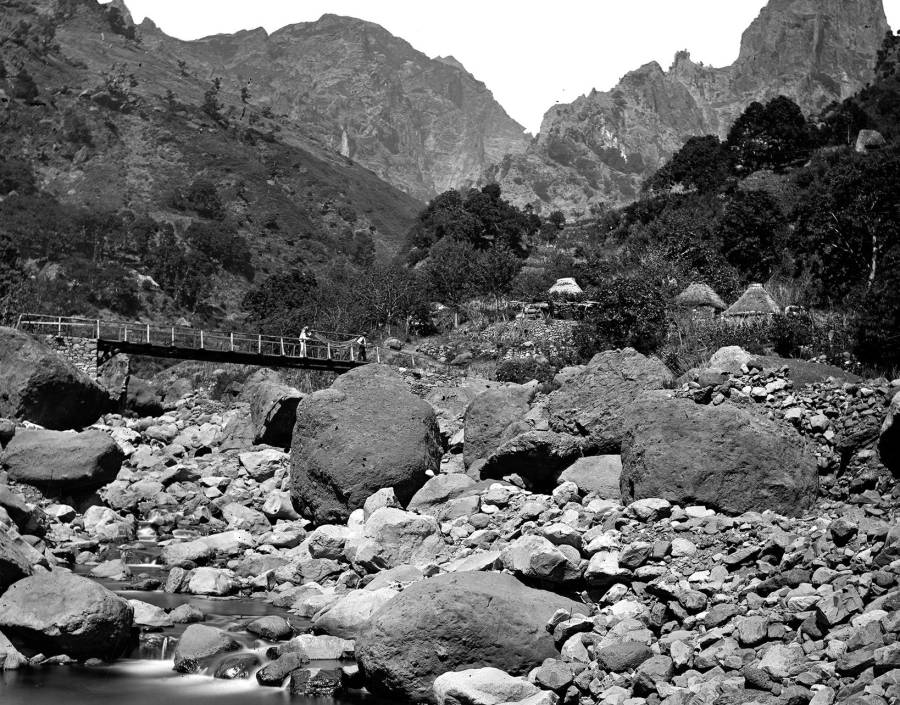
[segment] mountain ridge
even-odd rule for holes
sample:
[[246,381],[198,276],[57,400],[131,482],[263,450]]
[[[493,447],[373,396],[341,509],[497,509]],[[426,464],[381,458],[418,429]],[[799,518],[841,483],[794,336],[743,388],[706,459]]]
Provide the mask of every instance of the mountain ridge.
[[719,69],[694,62],[688,51],[677,52],[668,72],[655,60],[627,73],[612,90],[585,94],[570,103],[552,106],[545,115],[539,133],[525,155],[511,155],[485,170],[481,182],[497,181],[511,200],[520,205],[530,203],[538,210],[561,209],[576,216],[593,209],[630,202],[639,191],[642,181],[664,163],[689,136],[707,134],[725,136],[733,120],[754,100],[764,100],[783,94],[797,101],[805,113],[815,113],[830,103],[849,97],[871,78],[875,57],[888,27],[882,0],[771,0],[743,33],[737,61]]

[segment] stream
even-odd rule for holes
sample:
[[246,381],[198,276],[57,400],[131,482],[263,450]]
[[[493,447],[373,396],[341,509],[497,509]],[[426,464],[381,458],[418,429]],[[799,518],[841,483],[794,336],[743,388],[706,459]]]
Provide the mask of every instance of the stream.
[[[258,684],[254,675],[244,680],[225,680],[212,677],[217,661],[200,674],[184,675],[173,671],[173,657],[178,638],[188,625],[177,624],[161,631],[142,634],[139,644],[128,656],[108,665],[93,667],[55,665],[11,671],[0,671],[0,704],[7,705],[167,705],[252,705],[313,702],[346,705],[389,705],[390,701],[372,696],[365,691],[346,691],[337,698],[290,697],[286,688],[265,687]],[[242,652],[234,652],[221,656],[225,659],[238,653],[253,652],[262,655],[271,644],[244,630],[243,626],[261,615],[282,615],[302,632],[307,622],[260,600],[245,598],[213,598],[184,594],[123,589],[122,583],[105,580],[97,581],[125,599],[137,599],[169,610],[188,603],[207,615],[203,624],[224,629],[245,646]],[[159,566],[143,563],[128,565],[136,575],[162,572]],[[314,661],[309,667],[333,668],[342,665],[335,661]],[[87,574],[92,566],[79,566],[75,572]]]

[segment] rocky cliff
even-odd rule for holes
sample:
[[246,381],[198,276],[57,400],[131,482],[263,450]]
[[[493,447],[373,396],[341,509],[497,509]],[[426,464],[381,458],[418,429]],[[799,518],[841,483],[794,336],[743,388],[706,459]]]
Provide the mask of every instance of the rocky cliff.
[[739,57],[733,65],[716,69],[693,61],[687,51],[679,52],[667,72],[655,61],[627,74],[611,92],[592,92],[569,104],[557,105],[546,113],[539,135],[525,155],[511,155],[484,172],[483,179],[500,181],[505,194],[519,204],[532,203],[548,211],[557,207],[572,213],[586,213],[593,205],[628,202],[635,196],[643,179],[654,172],[690,135],[717,134],[724,137],[735,118],[753,101],[786,95],[794,99],[806,113],[815,113],[834,101],[848,97],[869,80],[878,49],[889,29],[881,0],[771,0],[743,35]]
[[146,47],[172,55],[184,62],[188,73],[210,80],[221,76],[225,90],[248,86],[254,103],[286,116],[324,144],[374,171],[380,178],[423,200],[447,189],[474,183],[485,167],[508,154],[522,154],[528,145],[523,127],[510,118],[488,90],[453,57],[431,59],[377,25],[353,18],[325,15],[317,21],[286,26],[270,35],[259,29],[187,42],[169,38],[147,20],[138,28]]

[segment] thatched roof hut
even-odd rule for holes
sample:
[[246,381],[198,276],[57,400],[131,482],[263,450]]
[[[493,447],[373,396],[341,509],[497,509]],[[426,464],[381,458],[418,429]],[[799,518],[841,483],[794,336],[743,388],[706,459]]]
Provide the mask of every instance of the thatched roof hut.
[[782,311],[774,299],[761,284],[755,283],[750,285],[741,297],[724,312],[723,316],[739,318],[743,317],[766,316],[778,314]]
[[557,280],[553,286],[549,290],[549,294],[575,295],[582,294],[583,291],[574,278],[562,278]]
[[702,283],[692,283],[675,298],[676,302],[679,306],[690,309],[706,308],[710,308],[716,311],[722,311],[726,309],[727,305],[711,287]]

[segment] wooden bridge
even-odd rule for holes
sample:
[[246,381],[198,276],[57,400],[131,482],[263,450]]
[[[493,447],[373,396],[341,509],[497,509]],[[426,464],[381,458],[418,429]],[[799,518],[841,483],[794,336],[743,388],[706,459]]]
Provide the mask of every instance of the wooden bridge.
[[358,335],[311,331],[305,345],[297,337],[254,335],[234,332],[208,331],[187,327],[115,322],[73,317],[24,314],[18,318],[17,328],[34,335],[63,339],[83,339],[95,342],[98,358],[118,353],[167,358],[253,365],[268,367],[286,367],[330,371],[340,373],[378,359],[381,353],[377,347],[373,350],[375,360],[361,359],[356,342]]

